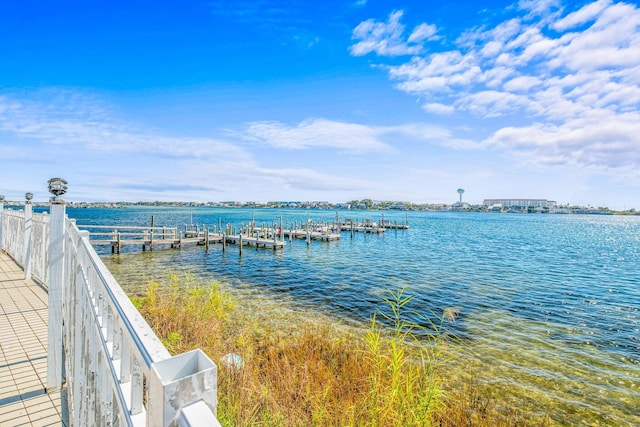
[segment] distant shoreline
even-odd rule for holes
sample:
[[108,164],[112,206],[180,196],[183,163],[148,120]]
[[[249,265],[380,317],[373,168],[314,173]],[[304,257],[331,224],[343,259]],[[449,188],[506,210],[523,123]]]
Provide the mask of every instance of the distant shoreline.
[[[634,209],[622,210],[612,210],[607,207],[598,207],[570,205],[561,205],[554,207],[535,208],[509,207],[498,208],[485,205],[471,205],[461,208],[453,204],[420,204],[409,202],[390,202],[386,201],[374,202],[362,205],[350,202],[344,203],[316,202],[271,202],[265,203],[245,202],[157,202],[67,202],[67,208],[92,209],[121,209],[143,207],[206,208],[255,209],[324,210],[351,211],[402,211],[457,212],[515,213],[546,214],[584,214],[607,215],[640,215],[640,211]],[[24,202],[10,201],[5,200],[4,206],[8,208],[24,206]],[[33,206],[39,208],[48,208],[51,204],[47,202],[33,202]]]

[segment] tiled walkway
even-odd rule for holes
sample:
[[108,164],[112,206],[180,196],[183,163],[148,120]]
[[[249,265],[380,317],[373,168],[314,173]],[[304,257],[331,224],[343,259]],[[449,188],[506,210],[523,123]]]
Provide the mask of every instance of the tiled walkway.
[[47,394],[45,390],[47,371],[47,326],[48,316],[46,291],[30,280],[24,280],[24,273],[16,263],[4,253],[0,253],[0,427],[17,426],[63,426],[61,411],[61,392]]

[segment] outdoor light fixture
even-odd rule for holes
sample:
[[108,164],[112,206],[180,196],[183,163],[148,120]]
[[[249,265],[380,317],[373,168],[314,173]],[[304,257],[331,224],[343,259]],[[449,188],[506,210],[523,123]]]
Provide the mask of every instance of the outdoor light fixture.
[[27,202],[27,203],[31,203],[31,201],[33,198],[33,194],[29,192],[25,193],[25,198]]
[[61,178],[53,178],[48,181],[48,189],[50,193],[54,195],[53,200],[56,201],[60,198],[59,197],[66,193],[67,187],[67,181]]

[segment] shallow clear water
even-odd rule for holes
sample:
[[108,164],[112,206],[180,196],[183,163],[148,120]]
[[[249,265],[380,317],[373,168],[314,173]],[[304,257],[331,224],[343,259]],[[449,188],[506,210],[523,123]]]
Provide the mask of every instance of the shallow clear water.
[[[426,315],[451,307],[461,307],[460,316],[450,327],[468,349],[460,360],[477,381],[493,383],[513,403],[534,413],[547,413],[559,424],[640,425],[640,217],[422,212],[339,212],[340,217],[384,219],[410,222],[410,230],[388,230],[384,235],[343,234],[340,242],[288,242],[283,251],[244,249],[241,258],[233,245],[224,253],[214,244],[207,254],[202,247],[141,253],[103,254],[107,265],[125,288],[132,292],[145,288],[149,280],[165,280],[168,270],[192,273],[208,281],[219,280],[226,286],[247,296],[262,295],[279,300],[289,308],[308,314],[323,313],[348,322],[368,322],[374,311],[387,309],[380,298],[401,285],[414,297],[411,308]],[[149,225],[153,214],[157,226],[182,226],[186,223],[216,225],[230,223],[237,226],[255,219],[256,223],[272,223],[313,220],[333,221],[337,212],[262,209],[170,208],[138,208],[130,209],[68,209],[68,215],[83,224]]]

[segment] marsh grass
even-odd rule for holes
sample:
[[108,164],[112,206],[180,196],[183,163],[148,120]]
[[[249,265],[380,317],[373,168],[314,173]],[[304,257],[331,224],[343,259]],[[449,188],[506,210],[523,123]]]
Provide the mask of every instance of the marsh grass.
[[[204,286],[188,276],[181,277],[171,274],[168,285],[150,284],[145,294],[133,297],[134,303],[173,355],[199,347],[218,364],[218,419],[225,426],[337,426],[526,425],[526,420],[499,411],[479,388],[448,393],[441,380],[450,360],[449,343],[444,337],[446,323],[455,319],[457,309],[445,310],[435,321],[409,322],[408,318],[426,319],[408,308],[413,298],[400,289],[390,292],[384,300],[387,309],[373,315],[369,327],[355,330],[324,322],[313,322],[296,318],[288,328],[275,327],[265,320],[266,315],[238,309],[233,299],[216,284]],[[236,353],[242,358],[243,366],[227,365],[219,361],[227,353]]]

